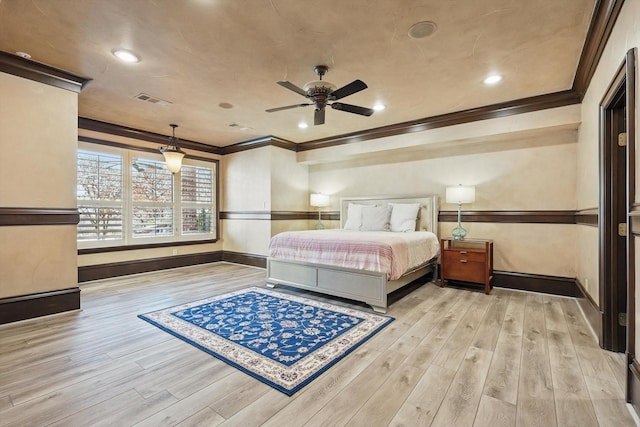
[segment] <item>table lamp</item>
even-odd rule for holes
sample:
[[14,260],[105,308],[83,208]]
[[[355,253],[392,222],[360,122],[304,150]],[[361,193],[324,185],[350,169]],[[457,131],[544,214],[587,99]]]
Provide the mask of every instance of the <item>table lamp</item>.
[[461,225],[461,208],[463,203],[471,203],[475,201],[475,186],[464,186],[460,185],[452,187],[446,187],[446,203],[458,203],[458,225],[452,231],[453,240],[463,240],[467,234],[467,232]]
[[315,229],[323,229],[325,228],[321,221],[321,211],[322,207],[329,206],[330,202],[330,196],[320,193],[315,193],[310,195],[310,206],[318,208],[318,222],[315,227]]

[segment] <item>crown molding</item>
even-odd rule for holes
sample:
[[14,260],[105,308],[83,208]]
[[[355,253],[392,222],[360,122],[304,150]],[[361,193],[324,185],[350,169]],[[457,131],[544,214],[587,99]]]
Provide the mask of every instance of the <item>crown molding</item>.
[[341,145],[392,136],[467,123],[519,114],[581,103],[579,94],[572,90],[563,91],[531,97],[450,113],[405,122],[327,138],[305,142],[298,145],[298,151],[304,151]]
[[572,89],[579,94],[581,101],[587,89],[594,74],[608,40],[624,3],[624,0],[598,0],[596,3],[579,62],[573,84]]
[[0,72],[2,72],[45,84],[78,93],[89,83],[92,79],[51,66],[15,55],[4,51],[0,51]]
[[245,151],[266,146],[274,146],[293,151],[297,151],[298,144],[292,142],[272,135],[271,135],[242,142],[228,146],[222,147],[221,150],[223,155]]
[[[131,138],[151,142],[162,144],[166,144],[170,136],[160,134],[124,126],[83,117],[78,117],[78,127],[81,129]],[[180,138],[179,143],[181,147],[209,153],[219,155],[223,154],[220,147]]]

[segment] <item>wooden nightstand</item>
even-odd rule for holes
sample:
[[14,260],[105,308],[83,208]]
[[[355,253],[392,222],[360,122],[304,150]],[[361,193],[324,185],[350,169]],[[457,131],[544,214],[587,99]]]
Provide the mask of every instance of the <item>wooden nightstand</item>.
[[441,287],[443,287],[446,280],[450,280],[483,284],[485,293],[489,295],[491,288],[491,282],[493,274],[493,241],[480,239],[466,239],[462,241],[456,240],[452,238],[441,239]]

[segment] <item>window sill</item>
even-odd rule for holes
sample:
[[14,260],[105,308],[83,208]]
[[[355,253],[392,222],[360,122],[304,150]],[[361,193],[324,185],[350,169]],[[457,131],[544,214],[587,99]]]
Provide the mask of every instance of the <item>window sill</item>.
[[100,253],[124,251],[146,249],[150,249],[168,247],[185,246],[216,243],[219,239],[208,239],[206,240],[178,241],[171,242],[128,245],[104,247],[88,248],[78,249],[77,253],[80,255]]

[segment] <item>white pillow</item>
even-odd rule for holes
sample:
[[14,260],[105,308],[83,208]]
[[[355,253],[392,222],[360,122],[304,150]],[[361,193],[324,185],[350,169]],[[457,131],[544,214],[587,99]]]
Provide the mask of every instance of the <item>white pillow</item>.
[[364,206],[362,209],[362,223],[360,227],[360,231],[389,231],[389,223],[391,212],[391,207],[388,205],[380,205],[378,206]]
[[391,208],[392,208],[390,220],[390,230],[393,232],[411,232],[416,230],[416,223],[418,214],[420,207],[420,203],[404,204],[398,204],[390,203]]
[[349,202],[347,214],[347,219],[344,225],[344,230],[354,230],[359,231],[362,223],[362,208],[366,205],[350,203]]

